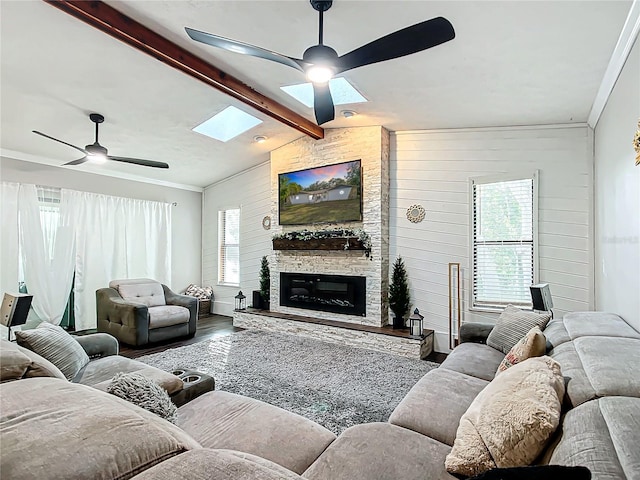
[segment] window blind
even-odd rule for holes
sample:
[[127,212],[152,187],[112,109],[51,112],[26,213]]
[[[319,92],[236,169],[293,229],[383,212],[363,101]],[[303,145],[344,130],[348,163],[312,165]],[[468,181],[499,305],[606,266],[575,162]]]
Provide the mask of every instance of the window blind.
[[529,287],[534,283],[535,262],[534,239],[535,210],[534,205],[534,178],[523,179],[472,184],[472,199],[473,203],[472,218],[473,239],[472,250],[473,270],[472,307],[483,309],[500,309],[510,304],[522,307],[532,307]]
[[219,211],[219,277],[218,281],[220,284],[235,285],[239,285],[239,231],[240,209],[231,209]]

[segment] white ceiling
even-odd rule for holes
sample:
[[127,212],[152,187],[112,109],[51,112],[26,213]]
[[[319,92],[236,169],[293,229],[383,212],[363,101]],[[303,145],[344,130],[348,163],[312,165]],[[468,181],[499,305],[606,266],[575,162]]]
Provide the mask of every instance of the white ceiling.
[[[93,126],[85,115],[93,111],[106,116],[99,140],[112,154],[169,162],[169,171],[116,163],[63,167],[101,173],[202,187],[268,160],[268,152],[299,137],[300,133],[177,71],[42,2],[1,1],[1,148],[5,155],[57,165],[78,158],[74,150],[30,133],[35,129],[80,146],[93,142]],[[359,1],[337,0],[325,16],[324,42],[342,54],[395,30],[440,15],[452,22],[457,36],[453,41],[414,55],[346,72],[345,76],[370,102],[351,106],[360,114],[348,120],[341,117],[324,125],[325,129],[354,125],[382,125],[392,130],[522,125],[585,122],[630,7],[631,0],[577,1]],[[183,31],[185,26],[233,38],[298,58],[317,39],[317,14],[306,0],[287,1],[108,1],[112,6],[244,81],[248,85],[313,120],[313,112],[279,90],[280,86],[305,81],[299,72],[285,66],[220,50],[191,41]],[[229,105],[235,105],[265,122],[225,144],[192,132],[191,128]],[[254,135],[267,135],[268,141],[259,145],[252,142]]]

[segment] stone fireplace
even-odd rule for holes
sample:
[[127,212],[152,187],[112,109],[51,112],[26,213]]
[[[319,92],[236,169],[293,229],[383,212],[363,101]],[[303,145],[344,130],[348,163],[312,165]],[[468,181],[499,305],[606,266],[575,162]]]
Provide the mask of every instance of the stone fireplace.
[[366,316],[366,278],[358,276],[311,274],[280,272],[280,305],[302,309],[360,316]]
[[[288,314],[311,315],[318,318],[380,327],[389,323],[389,317],[387,304],[389,269],[389,132],[380,126],[325,129],[325,139],[319,140],[303,137],[271,152],[271,164],[272,232],[277,234],[306,229],[310,230],[363,229],[371,238],[371,254],[368,258],[362,250],[275,250],[270,258],[271,280],[271,311]],[[278,224],[278,174],[346,162],[354,160],[361,160],[362,202],[362,222],[292,226],[282,226]],[[294,302],[279,297],[290,287],[281,285],[281,273],[315,276],[319,275],[357,277],[364,280],[364,287],[358,287],[359,302],[363,302],[363,308],[352,310],[335,308],[309,311],[309,306],[302,301]]]

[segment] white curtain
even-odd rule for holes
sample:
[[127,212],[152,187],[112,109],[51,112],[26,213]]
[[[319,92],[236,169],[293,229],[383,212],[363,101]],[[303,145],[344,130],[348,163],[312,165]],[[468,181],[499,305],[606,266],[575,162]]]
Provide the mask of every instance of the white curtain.
[[73,214],[68,196],[61,194],[59,204],[48,206],[41,205],[38,198],[38,191],[35,185],[24,185],[20,186],[18,197],[19,221],[19,239],[24,277],[29,293],[33,295],[32,307],[38,318],[56,325],[61,322],[69,297],[73,278],[75,259]]
[[76,224],[75,307],[75,323],[78,330],[96,327],[95,293],[97,289],[107,287],[110,280],[145,277],[154,279],[166,284],[171,280],[171,211],[170,204],[115,197],[84,192],[63,190],[69,197],[74,207],[74,216]]
[[0,218],[2,223],[2,227],[0,231],[0,296],[5,292],[14,293],[18,293],[19,271],[19,263],[18,259],[19,253],[18,220],[18,201],[19,183],[2,182],[0,192]]

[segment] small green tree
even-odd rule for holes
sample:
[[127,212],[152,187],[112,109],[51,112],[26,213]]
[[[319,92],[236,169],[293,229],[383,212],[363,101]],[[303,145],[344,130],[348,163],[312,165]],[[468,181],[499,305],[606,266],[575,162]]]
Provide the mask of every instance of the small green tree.
[[262,299],[266,302],[268,302],[270,298],[270,271],[267,256],[263,256],[261,261],[260,278],[260,292]]
[[398,257],[394,263],[391,282],[389,289],[389,304],[390,308],[394,314],[394,328],[400,328],[404,326],[404,316],[411,306],[411,302],[407,274],[402,258]]

